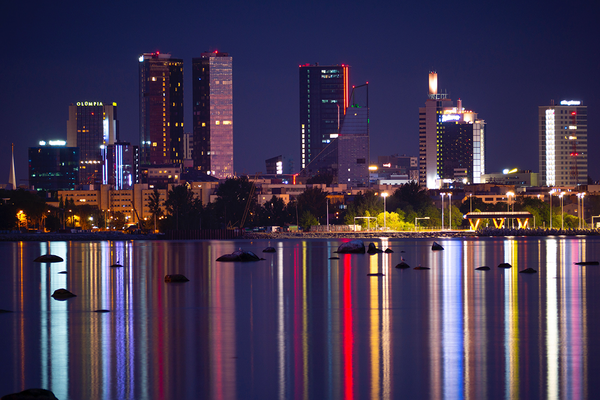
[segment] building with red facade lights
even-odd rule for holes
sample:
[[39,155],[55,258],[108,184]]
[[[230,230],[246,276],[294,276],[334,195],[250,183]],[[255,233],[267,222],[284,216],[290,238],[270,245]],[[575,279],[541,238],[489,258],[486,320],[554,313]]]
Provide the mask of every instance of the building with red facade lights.
[[299,66],[300,121],[300,168],[303,169],[323,151],[333,139],[338,137],[340,127],[349,104],[348,65],[332,65],[306,64]]

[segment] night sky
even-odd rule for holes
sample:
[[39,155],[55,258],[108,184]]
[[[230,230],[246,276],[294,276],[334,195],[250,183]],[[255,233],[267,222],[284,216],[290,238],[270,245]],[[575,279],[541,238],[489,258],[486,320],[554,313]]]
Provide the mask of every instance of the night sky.
[[186,132],[191,132],[191,58],[217,49],[233,56],[234,114],[234,170],[239,174],[265,172],[264,160],[281,154],[292,156],[298,169],[299,147],[298,64],[350,64],[350,84],[369,82],[372,161],[379,155],[404,154],[418,156],[418,108],[425,104],[430,69],[438,71],[438,89],[447,91],[451,100],[463,99],[463,107],[475,111],[487,124],[487,173],[515,167],[538,171],[538,106],[565,99],[581,100],[588,108],[589,173],[594,180],[600,179],[600,158],[593,156],[599,147],[600,95],[599,2],[589,1],[546,1],[460,2],[418,1],[347,1],[261,2],[260,6],[247,1],[178,2],[134,1],[70,2],[6,2],[1,13],[2,50],[0,111],[1,115],[0,184],[9,180],[10,143],[14,141],[18,184],[27,184],[27,148],[37,146],[38,140],[65,138],[69,104],[79,101],[117,101],[121,140],[139,144],[138,57],[143,52],[159,51],[184,60]]

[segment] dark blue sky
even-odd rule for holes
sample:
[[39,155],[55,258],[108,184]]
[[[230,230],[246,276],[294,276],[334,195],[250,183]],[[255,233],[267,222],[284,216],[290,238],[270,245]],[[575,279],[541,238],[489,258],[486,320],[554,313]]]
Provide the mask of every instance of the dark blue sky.
[[448,92],[453,100],[463,99],[463,106],[478,113],[487,123],[487,172],[516,167],[538,171],[538,106],[550,104],[550,100],[577,99],[588,105],[589,175],[600,180],[600,159],[593,156],[600,145],[598,135],[600,104],[600,63],[598,19],[600,7],[593,1],[417,2],[320,1],[286,2],[267,1],[259,5],[239,1],[195,2],[166,1],[38,2],[12,2],[3,6],[0,28],[2,35],[1,89],[2,141],[0,148],[0,182],[8,182],[10,143],[15,142],[17,177],[24,184],[27,177],[27,149],[44,139],[65,138],[69,103],[88,100],[117,101],[121,140],[139,143],[138,96],[138,54],[158,50],[184,60],[186,131],[191,131],[191,58],[213,49],[230,53],[234,61],[234,168],[239,174],[265,171],[264,160],[280,154],[291,155],[298,166],[298,64],[350,64],[350,84],[369,82],[371,130],[371,156],[395,154],[418,155],[418,109],[426,100],[429,69],[438,71],[439,88]]

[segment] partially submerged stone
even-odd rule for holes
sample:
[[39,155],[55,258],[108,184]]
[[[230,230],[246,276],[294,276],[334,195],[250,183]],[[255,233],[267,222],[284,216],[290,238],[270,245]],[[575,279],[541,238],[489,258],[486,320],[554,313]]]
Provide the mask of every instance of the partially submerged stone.
[[76,295],[67,290],[63,288],[54,291],[54,293],[50,296],[57,300],[65,300],[74,297],[76,297]]
[[123,267],[123,265],[116,263],[114,264],[113,264],[109,267],[114,268],[119,268]]
[[440,250],[444,250],[444,249],[441,245],[434,241],[432,245],[432,250],[435,251]]
[[33,261],[38,262],[44,262],[48,263],[57,262],[61,262],[65,260],[59,256],[49,254],[45,254],[38,257]]
[[383,252],[388,253],[393,253],[393,250],[392,250],[388,248],[385,248],[387,249]]
[[263,252],[268,253],[275,253],[276,251],[274,247],[265,247],[267,248],[263,249]]
[[579,262],[576,262],[575,265],[600,265],[600,262],[598,261],[583,261]]
[[374,243],[369,243],[367,253],[370,254],[382,253],[383,251],[377,248]]
[[508,263],[502,263],[498,265],[498,268],[512,268],[512,266]]
[[532,268],[527,268],[524,270],[518,272],[521,273],[525,273],[529,274],[536,273],[538,272],[534,269]]
[[97,309],[99,310],[95,310],[94,312],[99,313],[109,313],[110,311],[111,310],[103,309]]
[[0,314],[5,313],[12,313],[12,311],[10,310],[0,309]]
[[179,282],[188,282],[189,280],[187,277],[182,274],[171,274],[165,276],[165,282],[174,282],[172,283]]
[[486,266],[483,266],[476,268],[476,270],[490,270],[490,267]]
[[265,260],[250,251],[244,251],[240,249],[230,254],[224,255],[220,257],[215,261],[226,262],[237,262],[235,261],[246,262]]
[[59,272],[57,273],[59,274],[67,274],[67,271],[61,271]]
[[404,261],[400,262],[397,266],[396,264],[395,268],[400,269],[408,269],[411,267],[405,262]]
[[363,241],[361,240],[351,240],[353,241],[346,242],[341,244],[338,248],[337,253],[341,253],[346,254],[350,253],[355,254],[364,254],[365,252],[365,246]]
[[1,400],[58,400],[54,394],[50,390],[35,388],[27,389],[21,392],[6,395],[1,398]]
[[328,259],[330,260],[338,260],[341,258],[333,256]]
[[386,276],[382,273],[370,273],[368,274],[366,275],[368,276]]
[[429,267],[425,267],[420,266],[413,268],[416,270],[430,270],[430,268]]

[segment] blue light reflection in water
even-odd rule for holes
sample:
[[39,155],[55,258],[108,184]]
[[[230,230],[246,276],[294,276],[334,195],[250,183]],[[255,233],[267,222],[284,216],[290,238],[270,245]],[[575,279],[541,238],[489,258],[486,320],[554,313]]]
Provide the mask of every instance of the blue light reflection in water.
[[[600,238],[540,238],[440,239],[445,251],[431,251],[431,240],[373,239],[378,248],[395,250],[392,254],[339,255],[339,260],[331,259],[341,240],[274,240],[266,241],[0,243],[0,255],[6,263],[0,271],[0,308],[15,311],[0,315],[0,396],[30,387],[47,387],[61,399],[277,398],[281,399],[336,398],[420,398],[443,399],[480,398],[598,398],[600,389],[592,384],[599,368],[592,360],[598,349],[600,311],[587,305],[599,302],[600,266],[575,266],[576,261],[600,260]],[[266,258],[255,263],[217,263],[215,258],[241,247]],[[44,253],[59,254],[65,262],[39,265],[31,260]],[[77,298],[58,302],[49,296],[61,286],[77,294]],[[165,284],[164,275],[183,272],[191,281],[184,284]],[[402,254],[410,266],[426,266],[431,270],[395,269]],[[538,270],[537,274],[519,274],[527,266]],[[276,253],[261,253],[266,246],[276,247]],[[512,264],[510,269],[496,268],[502,261]],[[491,271],[475,271],[486,264]],[[110,268],[116,261],[124,267]],[[93,312],[102,308],[111,313]]]

